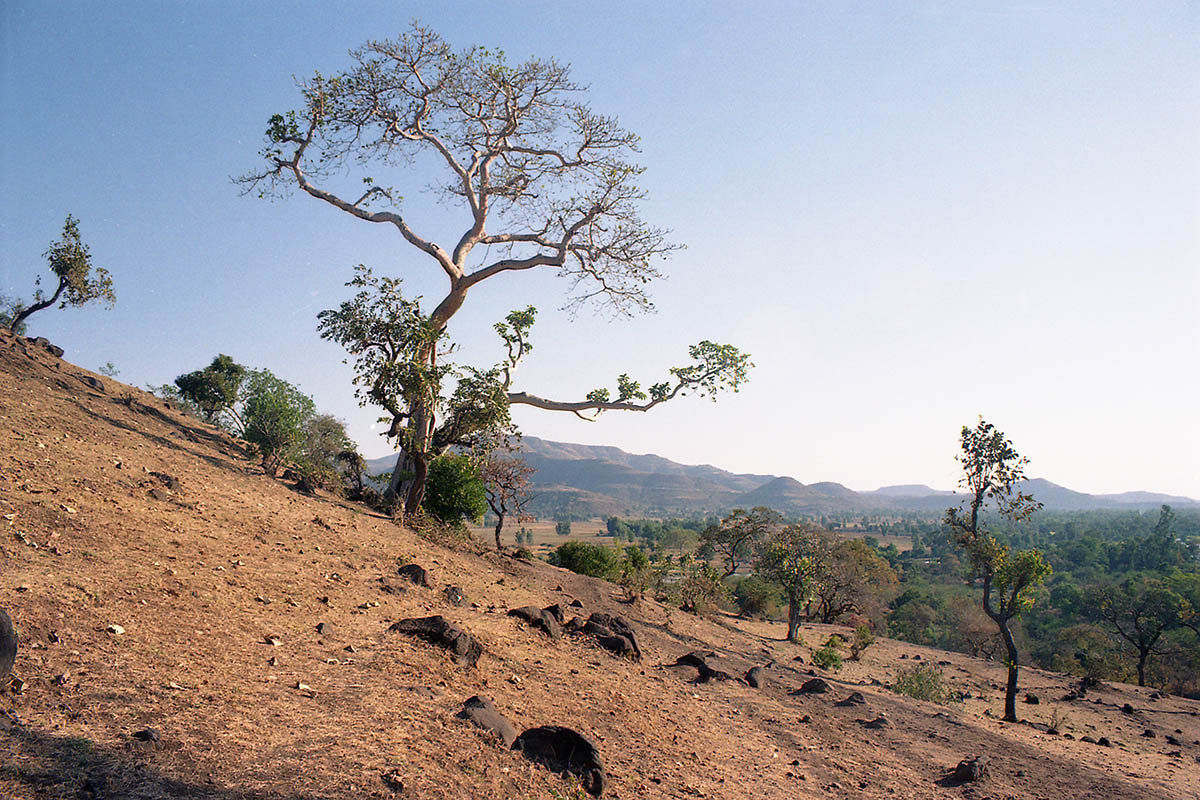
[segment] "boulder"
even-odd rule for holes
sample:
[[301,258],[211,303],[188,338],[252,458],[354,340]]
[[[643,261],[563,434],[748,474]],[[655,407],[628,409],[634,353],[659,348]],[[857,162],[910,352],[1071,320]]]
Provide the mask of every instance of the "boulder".
[[613,634],[627,638],[631,644],[636,655],[636,660],[641,660],[642,652],[635,631],[627,619],[620,615],[614,616],[599,611],[589,616],[588,624],[602,626]]
[[859,720],[859,723],[864,727],[870,729],[884,729],[893,727],[891,721],[882,714],[879,714],[876,718],[869,720]]
[[414,563],[410,563],[400,567],[397,572],[399,576],[408,580],[415,585],[426,587],[430,585],[428,572],[422,567]]
[[981,780],[987,776],[989,759],[985,754],[972,759],[962,759],[952,772],[950,778],[955,783],[975,782]]
[[588,793],[596,797],[602,794],[606,780],[605,772],[596,745],[585,736],[569,728],[558,726],[542,726],[526,730],[513,743],[512,748],[521,752],[531,760],[544,765],[556,772],[566,772],[577,776]]
[[468,699],[456,716],[497,735],[502,741],[505,747],[511,748],[517,737],[517,733],[513,724],[499,712],[489,698],[476,695]]
[[620,657],[626,657],[636,661],[639,657],[636,649],[631,641],[627,637],[615,634],[610,636],[596,636],[594,640],[597,645],[607,650]]
[[848,707],[862,705],[866,705],[866,700],[863,694],[860,692],[855,691],[845,698],[835,703],[835,706],[842,707]]
[[747,684],[753,688],[759,689],[764,687],[766,682],[765,669],[761,666],[754,666],[747,671],[744,677]]
[[1027,704],[1036,705],[1040,703],[1040,699],[1038,695],[1034,693],[1028,693],[1025,695],[1024,702]]
[[527,606],[509,610],[508,615],[523,619],[531,625],[542,630],[552,639],[558,640],[562,634],[562,629],[557,619],[550,613],[535,606]]
[[11,672],[17,652],[18,638],[16,630],[11,618],[4,609],[0,609],[0,686]]
[[439,615],[428,617],[403,619],[390,626],[390,631],[416,636],[451,651],[460,665],[467,666],[474,666],[483,652],[482,646],[475,637],[453,625]]
[[820,678],[812,678],[808,680],[797,689],[792,691],[791,694],[803,694],[826,693],[832,688],[828,682]]
[[454,586],[446,586],[442,593],[447,603],[455,607],[463,607],[469,604],[467,599],[460,587]]

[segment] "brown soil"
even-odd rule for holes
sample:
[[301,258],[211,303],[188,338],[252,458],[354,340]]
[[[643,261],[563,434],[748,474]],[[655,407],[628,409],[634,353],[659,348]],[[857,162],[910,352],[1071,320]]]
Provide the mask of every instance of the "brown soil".
[[[1200,796],[1200,704],[1125,685],[1106,686],[1075,702],[1062,701],[1068,677],[1025,668],[1021,690],[1037,692],[1042,703],[1019,707],[1030,723],[1056,721],[1071,738],[1000,721],[1003,669],[989,662],[883,639],[829,679],[834,690],[828,695],[789,696],[808,676],[810,647],[785,644],[779,625],[726,618],[701,619],[651,603],[622,606],[613,586],[538,563],[438,546],[352,503],[307,495],[264,475],[231,439],[136,389],[103,379],[0,332],[0,607],[10,610],[22,637],[15,670],[25,691],[0,697],[0,797],[550,798],[572,796],[569,783],[453,717],[467,697],[485,693],[520,729],[549,723],[574,727],[597,742],[609,775],[608,797],[811,798],[1192,798]],[[553,641],[505,613],[508,608],[573,600],[594,611],[625,614],[641,636],[645,662],[621,661],[579,637]],[[439,614],[480,638],[487,650],[474,670],[458,666],[448,653],[386,629],[398,618]],[[973,694],[965,703],[942,706],[898,696],[884,686],[917,656],[941,664],[953,684]],[[734,674],[774,659],[764,691],[736,682],[690,683],[695,670],[659,666],[696,647],[718,651],[717,666]],[[991,776],[978,786],[950,787],[938,783],[959,760],[981,754],[991,757]],[[378,581],[411,560],[429,568],[434,585],[389,595]],[[475,604],[453,608],[440,592],[453,583]],[[818,645],[835,627],[808,625],[805,640]],[[151,726],[162,733],[158,744],[141,743],[130,735]],[[893,727],[872,731],[859,723],[883,713]],[[864,693],[865,706],[833,705],[854,690]],[[1082,741],[1084,735],[1111,739],[1111,748]]]

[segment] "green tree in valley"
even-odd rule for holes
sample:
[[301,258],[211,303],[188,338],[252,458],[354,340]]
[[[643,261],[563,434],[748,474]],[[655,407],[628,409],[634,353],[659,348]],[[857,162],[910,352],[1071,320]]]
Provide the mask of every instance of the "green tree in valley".
[[[899,580],[896,570],[871,547],[859,538],[836,543],[829,549],[827,560],[814,594],[816,616],[824,623],[833,623],[844,614],[864,612],[871,603],[878,607],[887,603],[895,593]],[[881,610],[874,616],[883,616]]]
[[[48,298],[39,287],[31,304],[25,305],[19,301],[11,301],[11,306],[5,314],[10,332],[21,331],[28,317],[61,301],[60,307],[81,306],[94,300],[100,300],[110,307],[116,301],[110,275],[105,268],[94,266],[88,246],[82,241],[77,220],[69,214],[64,224],[61,238],[52,244],[44,254],[51,272],[59,282],[53,293]],[[35,282],[40,288],[41,280],[40,276]]]
[[1004,644],[1008,674],[1005,698],[1005,720],[1015,722],[1019,666],[1019,655],[1010,623],[1033,603],[1032,590],[1044,581],[1052,569],[1038,550],[1013,551],[988,531],[982,514],[989,505],[1001,516],[1017,522],[1024,520],[1042,505],[1018,489],[1028,460],[1020,455],[1001,431],[981,418],[974,429],[964,425],[961,432],[961,452],[957,459],[965,472],[959,483],[967,492],[966,508],[952,507],[945,512],[944,521],[956,543],[968,556],[974,578],[982,583],[982,608],[997,626]]
[[827,567],[830,545],[828,534],[813,524],[802,522],[774,530],[760,544],[755,561],[756,573],[777,582],[781,586],[788,605],[788,621],[787,642],[798,642],[800,624],[804,608],[815,595]]
[[1105,623],[1135,651],[1138,686],[1145,686],[1147,662],[1152,655],[1163,655],[1166,651],[1160,648],[1165,633],[1180,625],[1189,608],[1188,603],[1167,581],[1143,575],[1135,575],[1113,584],[1096,586],[1088,593],[1088,605],[1096,617]]
[[747,511],[743,509],[735,509],[718,523],[705,529],[701,535],[701,557],[717,557],[721,563],[721,578],[727,578],[753,559],[756,545],[774,528],[782,524],[782,517],[770,508],[760,506]]
[[[703,341],[689,348],[690,363],[671,369],[668,379],[645,388],[625,374],[617,378],[616,394],[600,388],[575,401],[549,399],[512,388],[513,369],[530,350],[526,334],[533,321],[533,309],[516,312],[499,325],[508,353],[502,364],[484,369],[448,368],[446,328],[476,285],[498,276],[551,272],[571,281],[573,305],[595,299],[624,314],[650,307],[646,285],[660,275],[658,264],[677,248],[662,230],[643,222],[639,211],[646,194],[638,185],[637,137],[609,118],[592,111],[566,65],[540,58],[510,65],[503,55],[478,46],[457,52],[433,31],[416,26],[395,40],[372,41],[351,53],[351,67],[328,76],[316,75],[301,84],[302,108],[269,118],[262,167],[239,179],[245,191],[280,195],[294,188],[364,222],[387,226],[446,281],[446,294],[429,309],[402,297],[397,279],[362,279],[356,299],[321,315],[321,335],[342,343],[355,358],[361,401],[379,405],[390,415],[388,432],[403,449],[385,495],[411,511],[421,504],[430,462],[450,440],[481,425],[506,425],[508,405],[521,404],[588,417],[610,410],[646,410],[682,394],[709,396],[744,383],[750,363],[735,347]],[[425,154],[442,166],[444,178],[431,187],[452,213],[460,213],[459,235],[445,246],[418,229],[404,212],[401,194],[389,185],[392,179],[424,186],[428,178],[405,169]],[[462,428],[442,426],[446,435],[439,438],[437,421],[464,420]],[[450,379],[468,390],[446,395]]]

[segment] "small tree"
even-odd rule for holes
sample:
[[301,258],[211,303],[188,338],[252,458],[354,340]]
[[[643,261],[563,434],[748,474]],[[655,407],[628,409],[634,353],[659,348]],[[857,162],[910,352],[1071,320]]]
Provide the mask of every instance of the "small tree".
[[[506,519],[512,517],[519,523],[532,521],[532,516],[525,510],[532,497],[530,490],[530,479],[535,470],[522,458],[502,455],[493,450],[482,467],[481,474],[488,505],[496,516],[495,539],[497,550],[503,550],[502,531]],[[517,544],[523,543],[519,538]]]
[[240,435],[244,432],[245,423],[234,407],[240,398],[242,383],[246,375],[246,369],[227,355],[219,353],[207,367],[176,377],[175,383],[181,397],[198,409],[203,419],[213,424],[222,423],[230,430]]
[[753,559],[756,544],[773,528],[782,523],[781,515],[769,508],[760,506],[747,511],[743,509],[735,509],[717,524],[709,526],[701,535],[701,555],[713,554],[722,562],[722,578],[727,578],[735,573],[740,567]]
[[[25,307],[17,301],[8,314],[8,328],[14,333],[20,330],[28,317],[61,301],[60,309],[69,306],[81,306],[93,300],[100,300],[110,307],[115,301],[111,278],[107,270],[93,265],[89,248],[82,240],[76,219],[69,214],[65,221],[61,238],[52,244],[43,255],[47,260],[50,269],[59,282],[53,294],[48,298],[39,287],[32,303]],[[41,281],[40,276],[35,283],[40,287]]]
[[243,438],[258,449],[264,471],[274,477],[284,461],[295,455],[304,441],[306,426],[313,416],[315,408],[313,400],[293,385],[277,377],[268,370],[252,370],[246,374],[241,417],[244,422]]
[[1138,685],[1144,687],[1146,678],[1146,665],[1151,655],[1162,655],[1166,652],[1161,646],[1163,635],[1179,625],[1188,608],[1188,602],[1165,581],[1143,575],[1129,577],[1119,583],[1093,587],[1088,594],[1088,606],[1097,618],[1107,623],[1136,653],[1136,666]]
[[836,543],[829,549],[826,567],[816,588],[814,598],[816,616],[824,623],[832,623],[845,613],[862,613],[868,604],[885,605],[895,593],[899,578],[894,568],[862,539],[852,539]]
[[799,628],[803,610],[818,588],[827,563],[829,547],[827,534],[811,523],[803,522],[784,527],[769,534],[760,546],[755,563],[756,572],[780,584],[788,604],[788,623],[787,642],[799,642]]
[[1005,647],[1008,672],[1005,701],[1005,720],[1015,722],[1019,664],[1019,656],[1010,623],[1033,603],[1032,590],[1044,581],[1052,569],[1037,549],[1014,552],[988,532],[982,515],[989,502],[1001,516],[1020,522],[1042,506],[1019,489],[1028,459],[1019,455],[1002,432],[981,418],[974,429],[964,425],[961,432],[961,453],[957,458],[965,473],[959,484],[968,491],[967,508],[951,507],[945,513],[944,520],[956,544],[968,554],[974,578],[982,582],[982,608],[998,627]]
[[571,533],[572,525],[570,520],[558,520],[555,525],[556,534],[560,536],[569,536]]
[[487,508],[487,499],[484,484],[480,477],[479,469],[469,455],[465,454],[444,454],[434,459],[429,465],[429,482],[424,504],[427,511],[435,517],[447,523],[457,523],[464,519],[476,522],[481,520]]

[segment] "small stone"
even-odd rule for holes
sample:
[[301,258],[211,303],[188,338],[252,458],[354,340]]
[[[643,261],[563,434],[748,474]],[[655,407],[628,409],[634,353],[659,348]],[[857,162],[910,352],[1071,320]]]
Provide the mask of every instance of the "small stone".
[[118,624],[113,624],[109,625],[106,630],[110,633],[114,635],[121,635],[125,633],[125,629]]
[[1024,699],[1025,703],[1032,705],[1036,705],[1040,703],[1040,699],[1039,696],[1033,693],[1027,693]]
[[1107,737],[1102,736],[1095,742],[1100,746],[1109,747],[1113,746]]

